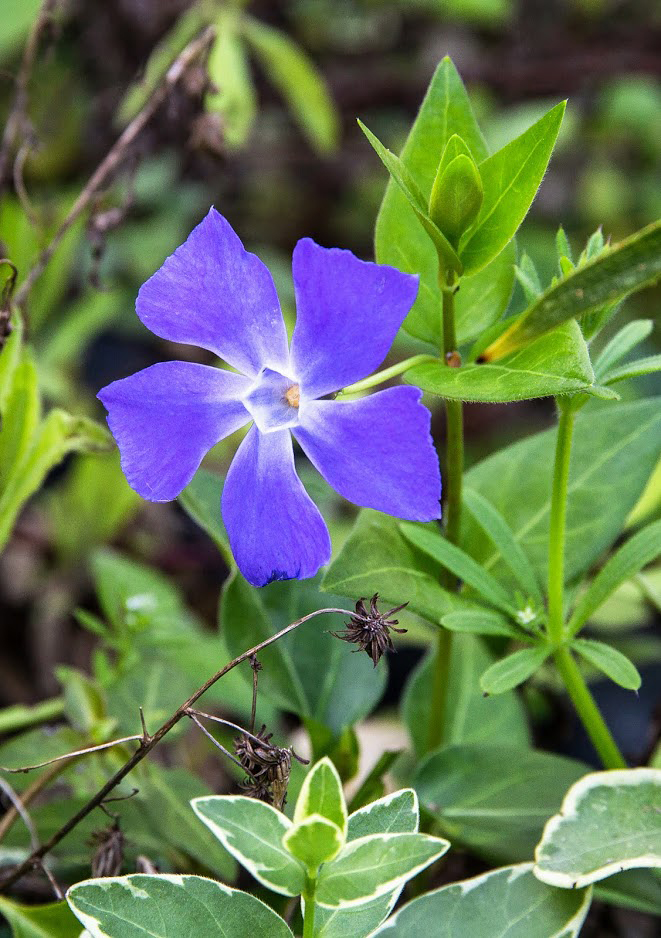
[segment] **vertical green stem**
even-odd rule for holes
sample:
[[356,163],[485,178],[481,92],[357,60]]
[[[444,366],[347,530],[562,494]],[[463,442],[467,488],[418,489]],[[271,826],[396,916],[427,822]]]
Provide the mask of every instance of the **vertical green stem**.
[[[457,545],[460,537],[462,489],[464,457],[463,422],[463,404],[459,401],[446,400],[446,455],[443,480],[444,502],[443,512],[446,538]],[[438,747],[444,739],[450,659],[452,646],[452,633],[440,627],[437,638],[431,692],[431,717],[428,745],[429,752]],[[456,350],[454,272],[448,272],[440,282],[442,293],[442,355],[446,366],[450,366],[448,356]],[[448,571],[444,571],[442,585],[447,589],[456,588],[456,578]]]
[[313,938],[314,934],[315,904],[316,879],[309,876],[306,879],[306,885],[304,894],[305,904],[305,908],[303,928],[303,934],[302,938]]
[[548,637],[554,648],[554,659],[559,673],[587,733],[606,768],[624,768],[626,764],[599,710],[579,668],[570,651],[564,644],[566,638],[564,616],[564,570],[568,483],[575,412],[570,399],[566,402],[558,400],[559,420],[555,456],[550,519],[548,575]]

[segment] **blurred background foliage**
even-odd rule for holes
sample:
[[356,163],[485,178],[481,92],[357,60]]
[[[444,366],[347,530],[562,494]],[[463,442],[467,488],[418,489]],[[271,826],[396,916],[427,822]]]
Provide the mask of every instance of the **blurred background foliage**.
[[[597,225],[616,241],[661,216],[661,82],[658,53],[661,15],[648,0],[256,0],[107,0],[99,4],[72,0],[61,5],[44,37],[29,86],[27,147],[17,149],[19,172],[6,174],[0,196],[0,245],[19,270],[19,283],[89,176],[188,41],[208,22],[218,28],[207,66],[194,69],[149,122],[110,185],[92,202],[92,213],[72,228],[30,297],[27,313],[43,401],[102,421],[95,394],[105,383],[165,358],[211,361],[203,350],[168,345],[146,331],[133,312],[137,290],[214,204],[274,274],[286,315],[292,323],[291,249],[303,235],[372,258],[374,221],[386,184],[386,173],[355,122],[358,116],[395,152],[400,149],[437,62],[449,53],[467,85],[490,147],[499,149],[561,98],[569,97],[567,116],[546,179],[517,240],[547,283],[557,264],[553,236],[561,223],[577,253]],[[229,570],[221,525],[205,534],[191,519],[212,517],[220,491],[205,475],[182,506],[145,504],[126,486],[115,454],[69,457],[50,474],[44,489],[29,502],[0,558],[3,640],[0,655],[0,705],[14,708],[8,727],[32,726],[66,713],[69,725],[48,736],[47,752],[136,731],[137,705],[144,704],[152,727],[218,664],[243,647],[240,634],[215,634],[219,589]],[[273,688],[260,703],[259,720],[276,720],[283,709],[304,721],[318,755],[331,750],[349,778],[357,766],[357,743],[346,725],[373,710],[386,682],[353,658],[342,673],[334,650],[318,652],[302,640],[273,663]],[[552,422],[550,400],[513,405],[469,405],[466,410],[468,462]],[[207,743],[189,735],[177,742],[176,762],[142,769],[141,794],[148,817],[150,790],[177,792],[183,806],[195,771],[217,789],[228,786],[227,767],[210,766]],[[22,49],[40,6],[38,0],[4,0],[0,25],[0,126],[10,112]],[[280,626],[300,611],[329,601],[275,586],[257,601],[234,580],[226,585],[222,609]],[[602,613],[604,629],[643,621],[659,599],[659,578],[650,570],[643,581],[628,585]],[[169,815],[149,826],[136,800],[121,808],[164,868],[181,866],[182,843],[173,838]],[[337,551],[356,515],[303,463],[301,473],[329,523]],[[428,632],[410,618],[385,699],[392,706]],[[115,757],[108,753],[66,772],[71,788],[62,816],[109,771]],[[211,703],[245,718],[250,706],[247,682],[222,683]],[[188,867],[229,876],[227,855],[208,860],[209,844],[198,837],[186,850]],[[554,726],[544,744],[586,757],[586,750],[569,725]],[[659,290],[640,293],[626,304],[629,318],[654,318]],[[2,764],[20,764],[35,755],[22,735],[2,747]],[[303,665],[334,673],[322,708]],[[230,437],[211,454],[207,466],[223,473],[237,441]],[[548,701],[533,687],[527,700],[540,727],[548,717]],[[66,862],[81,871],[89,830],[81,830]],[[338,714],[342,683],[365,688]],[[644,750],[648,725],[634,728],[628,752]],[[393,360],[421,347],[404,336],[392,351]],[[648,513],[658,511],[659,475],[648,497]],[[638,381],[634,394],[654,392],[653,378]],[[435,433],[443,434],[442,409],[434,404]],[[517,285],[511,309],[523,308],[524,296]],[[28,708],[47,696],[49,712]],[[651,695],[644,720],[657,704]]]

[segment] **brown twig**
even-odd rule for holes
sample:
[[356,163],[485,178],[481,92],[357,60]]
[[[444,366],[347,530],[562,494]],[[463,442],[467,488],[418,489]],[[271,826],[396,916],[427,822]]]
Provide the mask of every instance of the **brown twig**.
[[4,129],[0,150],[0,188],[7,174],[12,152],[20,135],[30,126],[27,115],[28,101],[28,87],[43,34],[49,25],[59,0],[44,0],[28,37],[23,57],[16,80],[14,101]]
[[293,631],[307,621],[320,615],[335,613],[350,616],[355,614],[343,608],[329,607],[308,614],[300,618],[269,638],[239,655],[210,678],[177,709],[153,735],[142,735],[139,748],[99,791],[73,816],[53,834],[49,840],[33,852],[13,870],[0,880],[0,891],[4,891],[29,871],[40,865],[42,858],[63,840],[86,816],[103,802],[109,794],[187,714],[199,698],[226,674],[238,665]]
[[17,306],[22,306],[35,283],[49,262],[64,236],[92,201],[97,193],[107,182],[122,162],[129,148],[151,118],[189,69],[209,47],[215,35],[215,30],[211,26],[206,28],[186,46],[169,68],[162,82],[154,91],[142,109],[126,128],[94,172],[46,247],[41,252],[16,294],[15,301]]
[[[27,808],[35,798],[47,785],[61,774],[70,765],[55,764],[57,765],[50,766],[25,790],[20,798],[20,804],[22,808]],[[0,843],[19,816],[19,807],[12,802],[12,806],[7,810],[0,821]]]

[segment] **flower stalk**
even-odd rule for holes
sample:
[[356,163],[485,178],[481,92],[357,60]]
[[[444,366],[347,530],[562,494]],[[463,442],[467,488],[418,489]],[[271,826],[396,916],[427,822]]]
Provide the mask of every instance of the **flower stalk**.
[[303,897],[305,901],[305,907],[303,929],[303,938],[313,938],[314,935],[315,905],[316,879],[308,875],[306,878],[306,885]]
[[346,387],[338,392],[337,397],[345,396],[366,391],[402,374],[417,365],[437,361],[437,357],[427,354],[419,354],[406,359],[353,384]]

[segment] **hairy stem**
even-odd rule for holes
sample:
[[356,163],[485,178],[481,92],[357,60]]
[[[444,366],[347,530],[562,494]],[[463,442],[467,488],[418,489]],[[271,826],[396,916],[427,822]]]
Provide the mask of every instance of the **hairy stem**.
[[239,655],[210,678],[187,699],[161,726],[153,735],[144,734],[136,751],[99,791],[74,815],[52,835],[50,839],[33,852],[13,870],[0,879],[0,890],[4,891],[29,871],[40,864],[41,859],[66,837],[83,819],[102,803],[113,790],[187,714],[187,712],[199,698],[226,674],[238,665],[272,644],[304,623],[320,615],[336,613],[348,616],[355,614],[345,609],[329,607],[311,613],[300,618],[269,638]]
[[559,647],[554,654],[554,660],[570,697],[586,731],[606,769],[615,769],[626,768],[627,764],[605,722],[577,664],[567,647]]

